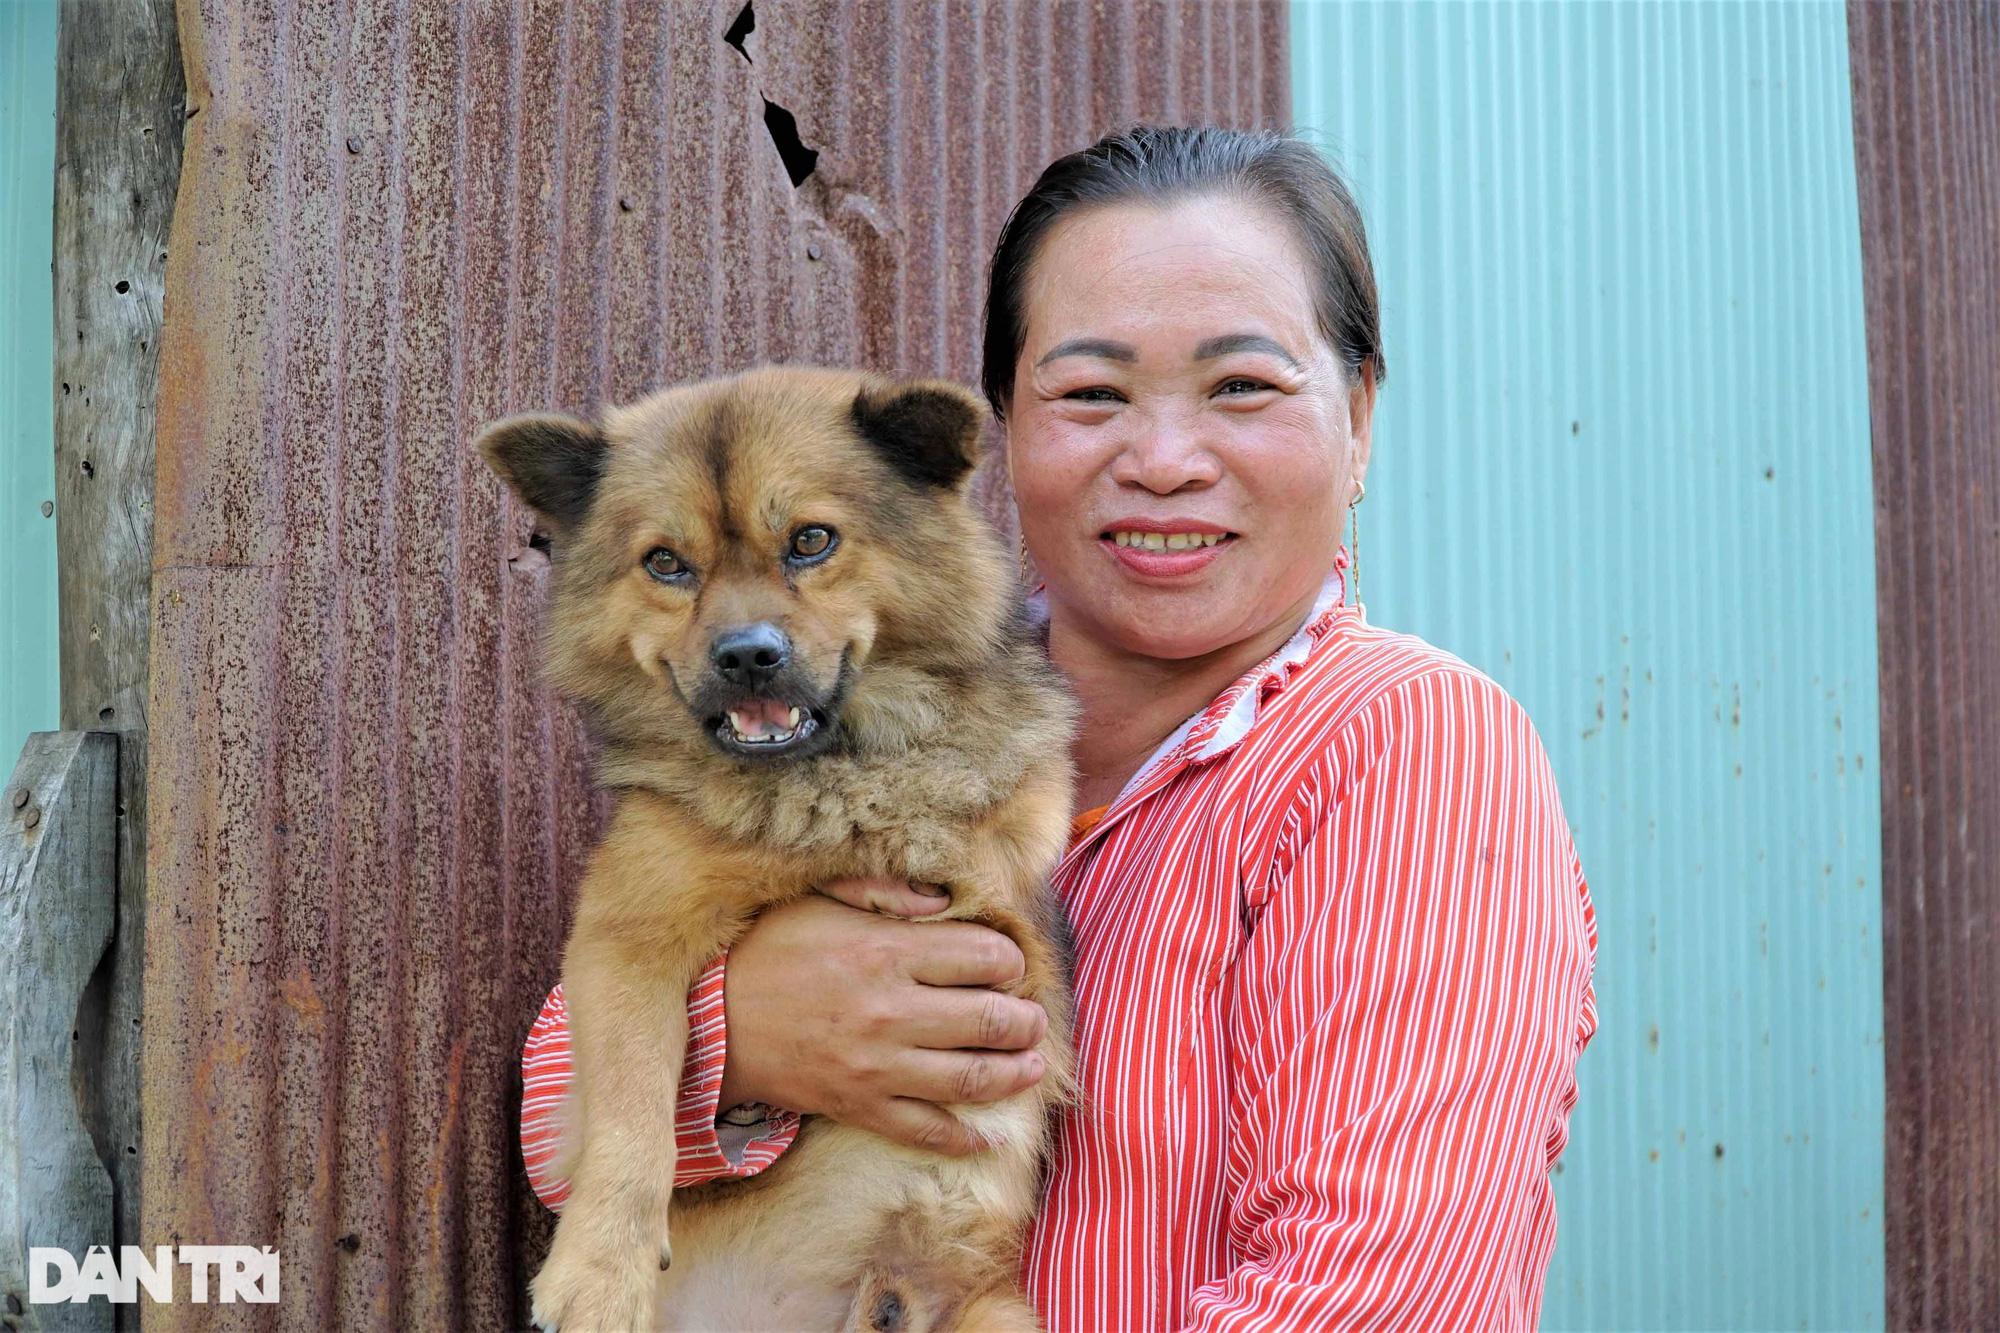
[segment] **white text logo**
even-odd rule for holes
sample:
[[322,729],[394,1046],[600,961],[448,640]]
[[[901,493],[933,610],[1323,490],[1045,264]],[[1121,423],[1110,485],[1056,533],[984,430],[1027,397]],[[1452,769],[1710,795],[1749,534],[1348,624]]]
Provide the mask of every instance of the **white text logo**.
[[150,1258],[141,1247],[125,1246],[115,1261],[108,1246],[94,1246],[80,1263],[68,1251],[58,1248],[30,1247],[30,1303],[86,1303],[98,1296],[115,1303],[134,1303],[142,1287],[156,1304],[175,1301],[175,1264],[189,1268],[188,1298],[199,1304],[211,1301],[210,1269],[215,1272],[215,1298],[221,1302],[276,1303],[279,1299],[280,1252],[270,1247],[230,1246],[180,1246],[176,1260],[169,1246],[155,1247]]

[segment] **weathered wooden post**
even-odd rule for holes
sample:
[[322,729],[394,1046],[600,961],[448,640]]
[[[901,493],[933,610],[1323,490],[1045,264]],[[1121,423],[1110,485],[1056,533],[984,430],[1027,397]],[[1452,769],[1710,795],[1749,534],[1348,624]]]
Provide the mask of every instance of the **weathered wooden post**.
[[0,1311],[0,1324],[25,1330],[112,1330],[116,1311],[106,1302],[36,1305],[30,1299],[30,1248],[54,1246],[80,1261],[94,1244],[109,1244],[113,1234],[113,1185],[80,1115],[76,1093],[79,1004],[115,930],[118,738],[103,732],[47,732],[31,735],[0,801],[0,977]]
[[[101,1243],[139,1243],[141,1000],[143,994],[149,689],[156,393],[167,242],[180,173],[186,98],[173,0],[63,0],[58,38],[53,290],[56,508],[59,588],[61,726],[72,731],[116,732],[116,801],[106,813],[117,845],[117,875],[105,887],[115,903],[114,939],[77,1021],[81,1059],[75,1096],[112,1179],[114,1218]],[[118,1328],[137,1329],[139,1306],[119,1305]]]

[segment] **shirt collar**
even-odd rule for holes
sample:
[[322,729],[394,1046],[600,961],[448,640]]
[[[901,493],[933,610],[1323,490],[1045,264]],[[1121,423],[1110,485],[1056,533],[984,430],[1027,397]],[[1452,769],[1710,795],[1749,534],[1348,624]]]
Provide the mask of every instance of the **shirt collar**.
[[1187,720],[1168,737],[1127,784],[1120,796],[1137,789],[1155,770],[1173,761],[1203,762],[1222,756],[1242,741],[1253,728],[1265,700],[1284,686],[1323,640],[1347,604],[1345,549],[1302,624],[1285,644],[1226,688],[1215,700]]
[[[1168,735],[1127,783],[1112,803],[1114,809],[1163,769],[1180,763],[1203,762],[1222,756],[1242,741],[1254,726],[1265,699],[1278,691],[1307,660],[1348,606],[1348,552],[1344,546],[1337,551],[1334,566],[1303,623],[1284,645],[1235,681],[1205,707],[1193,714]],[[1026,600],[1028,619],[1046,635],[1048,612],[1045,585],[1038,584]]]

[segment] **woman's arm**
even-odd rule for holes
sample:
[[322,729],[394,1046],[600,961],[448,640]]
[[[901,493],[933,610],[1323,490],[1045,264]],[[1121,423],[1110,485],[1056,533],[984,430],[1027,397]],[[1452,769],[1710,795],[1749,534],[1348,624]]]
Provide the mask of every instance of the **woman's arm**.
[[1548,1170],[1565,1139],[1577,1057],[1596,1025],[1591,990],[1594,919],[1546,758],[1523,712],[1495,684],[1470,674],[1442,673],[1412,682],[1342,733],[1329,775],[1342,784],[1301,842],[1287,875],[1251,898],[1256,921],[1239,966],[1235,1014],[1232,1120],[1230,1241],[1242,1262],[1194,1298],[1199,1330],[1335,1327],[1528,1329],[1534,1325],[1555,1226]]
[[[1042,1074],[1040,1056],[1032,1050],[1047,1026],[1041,1007],[987,988],[1019,977],[1023,964],[1018,948],[997,932],[964,921],[917,924],[814,895],[762,916],[726,956],[708,967],[690,994],[690,1037],[676,1126],[678,1187],[755,1174],[778,1157],[796,1134],[798,1115],[779,1110],[753,1131],[717,1130],[718,1111],[752,1102],[834,1117],[904,1143],[959,1155],[974,1150],[971,1137],[937,1102],[994,1100],[1034,1084]],[[547,1205],[559,1211],[569,1192],[563,1105],[573,1076],[560,986],[543,1009],[523,1052],[522,1148],[532,1186]],[[846,901],[912,917],[938,908],[900,886],[848,880],[828,887]]]

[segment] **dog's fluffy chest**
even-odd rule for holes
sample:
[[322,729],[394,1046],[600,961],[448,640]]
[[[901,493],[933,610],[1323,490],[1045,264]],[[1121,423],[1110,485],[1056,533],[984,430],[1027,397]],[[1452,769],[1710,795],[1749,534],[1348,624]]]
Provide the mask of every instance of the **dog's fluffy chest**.
[[772,781],[702,789],[686,802],[690,815],[764,855],[805,860],[820,868],[837,864],[847,872],[949,881],[982,817],[1008,796],[1013,784],[997,782],[995,772],[951,763],[952,756],[929,753],[902,763],[832,759],[815,764],[812,770],[772,774]]

